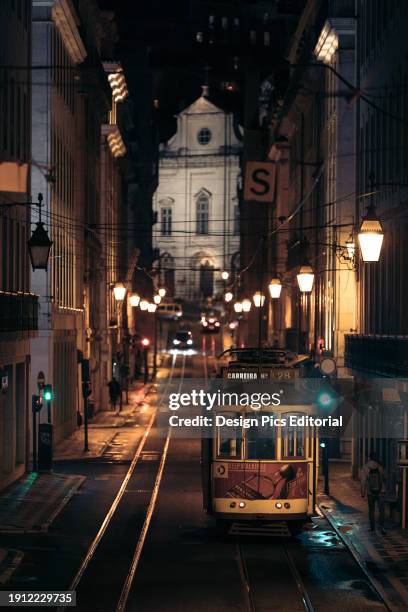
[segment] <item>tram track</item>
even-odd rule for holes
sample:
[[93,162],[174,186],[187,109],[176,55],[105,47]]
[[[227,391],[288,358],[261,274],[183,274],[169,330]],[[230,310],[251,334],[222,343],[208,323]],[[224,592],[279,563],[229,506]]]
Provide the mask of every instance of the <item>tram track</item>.
[[[245,553],[245,547],[250,545],[245,542],[241,536],[238,536],[236,542],[238,567],[245,599],[246,601],[246,608],[248,612],[257,612],[258,609],[265,609],[264,605],[257,603],[257,590],[265,590],[265,584],[260,584],[262,579],[252,573],[249,569],[249,565],[247,557]],[[286,566],[289,570],[297,591],[302,609],[306,612],[314,612],[314,608],[308,593],[288,547],[285,543],[281,543],[277,548],[274,541],[274,554],[278,554],[278,560],[273,561],[274,565],[279,564],[280,574],[282,571],[282,564],[286,559]],[[268,600],[273,601],[275,597],[274,588],[276,586],[273,581],[268,582],[267,588],[268,592]],[[262,544],[265,545],[265,540]]]
[[[90,566],[97,561],[98,552],[106,539],[108,530],[114,528],[115,515],[119,512],[124,502],[124,495],[135,475],[135,469],[142,457],[145,447],[154,427],[160,408],[173,381],[178,354],[174,353],[170,371],[163,391],[151,416],[128,469],[113,502],[106,514],[100,526],[70,584],[67,590],[74,591],[80,590],[84,586]],[[87,611],[91,609],[100,610],[124,610],[138,564],[155,506],[167,456],[171,435],[171,428],[169,428],[163,447],[159,452],[160,458],[157,471],[153,476],[153,485],[150,499],[139,535],[126,574],[120,594],[114,607],[106,608],[103,602],[96,602],[98,592],[91,589],[92,595],[92,602],[85,602],[84,607],[79,599],[77,603],[78,609]],[[186,357],[183,353],[179,389],[181,389],[184,377]],[[61,605],[56,612],[63,612],[67,608]]]

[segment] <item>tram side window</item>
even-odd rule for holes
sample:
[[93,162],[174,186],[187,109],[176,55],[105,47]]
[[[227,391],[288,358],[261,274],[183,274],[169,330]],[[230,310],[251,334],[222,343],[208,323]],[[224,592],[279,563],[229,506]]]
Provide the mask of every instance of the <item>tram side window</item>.
[[[260,424],[259,426],[253,426],[247,429],[246,432],[247,459],[274,460],[276,459],[276,445],[275,428],[271,427],[265,427]],[[273,416],[263,412],[262,415]]]
[[[303,427],[290,426],[289,424],[284,428],[282,428],[282,458],[305,458],[305,431]],[[292,413],[284,415],[287,419],[287,423],[289,423],[289,416],[301,416],[301,413]]]
[[[226,457],[230,458],[241,459],[242,439],[242,427],[226,426],[221,426],[217,428],[218,435],[217,446],[217,457]],[[229,419],[238,417],[240,415],[233,413],[223,415]]]

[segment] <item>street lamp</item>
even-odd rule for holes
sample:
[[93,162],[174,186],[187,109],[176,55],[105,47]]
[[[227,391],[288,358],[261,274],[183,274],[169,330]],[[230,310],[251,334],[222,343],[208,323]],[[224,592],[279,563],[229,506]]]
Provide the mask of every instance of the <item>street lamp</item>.
[[44,228],[44,224],[40,221],[36,223],[36,227],[28,242],[28,250],[31,263],[33,270],[40,269],[47,269],[50,251],[53,244]]
[[144,299],[140,301],[139,306],[142,311],[146,311],[148,310],[149,302],[146,300]]
[[378,262],[384,237],[383,229],[380,221],[376,213],[373,204],[367,207],[367,213],[362,219],[358,236],[361,253],[363,261],[368,262]]
[[304,265],[300,267],[299,274],[297,275],[297,279],[300,291],[304,293],[309,293],[312,291],[314,279],[314,274],[312,269],[310,265]]
[[163,287],[162,287],[158,289],[158,295],[162,298],[164,298],[166,294],[166,289]]
[[237,313],[241,313],[243,310],[243,306],[242,302],[235,302],[234,307],[234,311]]
[[260,291],[256,291],[254,295],[253,296],[253,300],[255,307],[259,308],[263,306],[265,301],[265,295]]
[[277,278],[273,278],[270,283],[269,286],[269,290],[271,298],[276,299],[280,298],[282,287],[281,281]]
[[155,304],[158,305],[160,304],[161,300],[161,296],[158,294],[153,297],[153,299]]
[[148,303],[148,307],[147,309],[149,313],[153,313],[155,312],[157,308],[157,304],[153,303]]
[[224,281],[228,280],[229,276],[229,273],[227,271],[223,271],[221,275],[221,276]]
[[126,288],[124,284],[120,282],[119,282],[117,283],[116,283],[113,290],[114,294],[115,300],[119,302],[124,300],[126,293]]
[[248,312],[251,310],[252,305],[250,300],[246,298],[242,302],[242,311],[247,313]]
[[139,305],[140,301],[140,297],[138,294],[134,293],[132,294],[131,294],[129,299],[131,307],[136,307]]
[[345,243],[349,259],[349,260],[353,261],[355,256],[355,244],[354,240],[352,236],[350,236],[346,243]]
[[229,302],[232,301],[233,297],[233,293],[231,292],[226,292],[224,296],[224,298],[225,302]]

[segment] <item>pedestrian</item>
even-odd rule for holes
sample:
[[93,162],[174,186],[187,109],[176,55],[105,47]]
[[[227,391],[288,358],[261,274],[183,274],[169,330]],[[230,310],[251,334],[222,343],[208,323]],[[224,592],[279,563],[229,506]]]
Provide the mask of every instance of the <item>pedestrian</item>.
[[118,381],[117,381],[114,376],[111,381],[108,383],[109,393],[112,410],[116,410],[116,404],[120,395],[121,391],[120,386]]
[[384,496],[386,492],[386,474],[384,469],[379,461],[375,452],[371,452],[369,456],[369,460],[362,469],[361,482],[361,493],[364,498],[367,494],[370,529],[373,533],[375,530],[375,516],[376,506],[378,506],[379,516],[379,524],[382,535],[385,535],[384,523],[385,515],[385,500]]

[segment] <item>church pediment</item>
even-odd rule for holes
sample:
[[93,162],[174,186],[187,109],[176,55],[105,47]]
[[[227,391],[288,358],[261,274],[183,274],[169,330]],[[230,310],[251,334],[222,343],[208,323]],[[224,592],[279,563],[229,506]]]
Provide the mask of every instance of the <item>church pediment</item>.
[[197,198],[201,195],[204,195],[210,198],[212,195],[212,193],[208,190],[205,188],[201,188],[195,195],[194,193],[194,197]]

